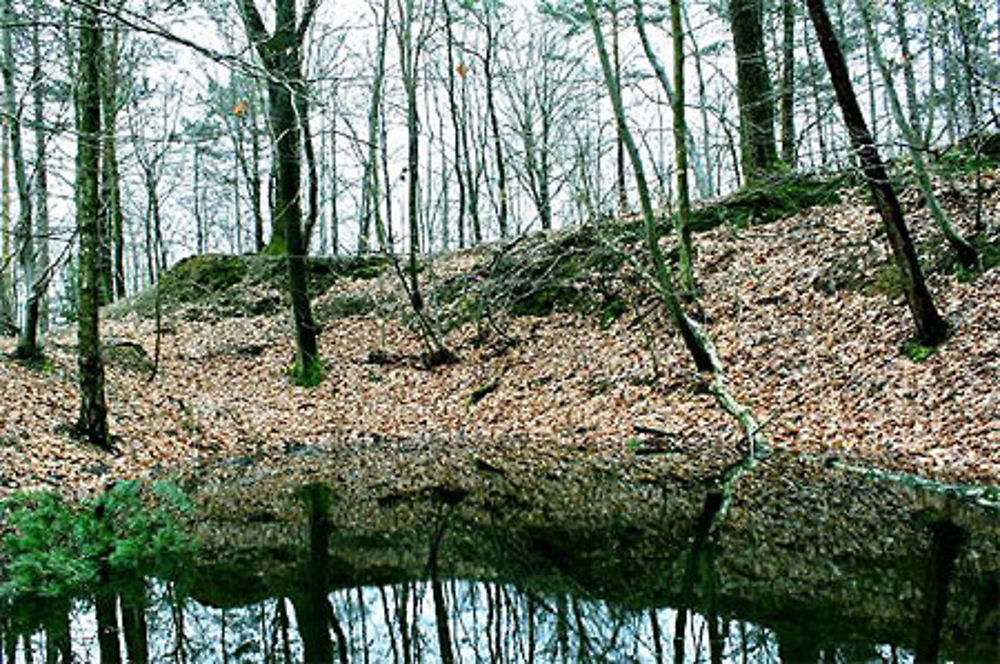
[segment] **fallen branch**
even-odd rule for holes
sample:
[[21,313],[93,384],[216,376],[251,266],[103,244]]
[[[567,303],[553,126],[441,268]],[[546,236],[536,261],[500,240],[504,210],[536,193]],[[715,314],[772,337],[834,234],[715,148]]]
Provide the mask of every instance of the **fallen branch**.
[[885,471],[833,459],[827,462],[828,467],[863,477],[872,480],[894,482],[910,488],[917,489],[945,496],[992,511],[1000,511],[1000,487],[981,485],[956,484],[941,482],[908,473]]

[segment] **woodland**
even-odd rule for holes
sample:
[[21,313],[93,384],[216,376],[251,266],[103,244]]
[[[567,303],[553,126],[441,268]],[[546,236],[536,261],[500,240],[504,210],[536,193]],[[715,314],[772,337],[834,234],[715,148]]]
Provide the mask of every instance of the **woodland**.
[[[23,505],[42,513],[65,500],[98,517],[134,485],[167,481],[192,498],[200,542],[274,594],[323,603],[285,579],[276,524],[299,524],[326,561],[330,523],[360,541],[398,540],[392,552],[341,553],[360,570],[376,559],[436,584],[441,525],[426,562],[416,524],[474,503],[467,522],[506,518],[511,540],[555,547],[588,578],[590,558],[559,541],[583,542],[579,524],[621,518],[645,534],[653,505],[677,546],[636,536],[633,546],[703,561],[708,541],[792,558],[781,519],[760,525],[775,496],[863,512],[857,522],[919,543],[922,531],[899,514],[933,512],[935,539],[954,523],[982,529],[955,573],[979,633],[997,636],[995,596],[973,589],[1000,542],[1000,51],[1000,6],[978,0],[774,0],[545,0],[533,3],[465,0],[0,0],[3,130],[0,134],[0,497],[3,501],[0,598],[49,587],[17,565],[16,549],[31,532]],[[791,592],[849,606],[890,632],[927,618],[955,644],[969,624],[901,610],[879,623],[879,608],[804,571]],[[892,560],[891,536],[863,543],[840,541],[797,508],[786,518],[824,542],[813,558]],[[768,595],[781,575],[762,562],[732,562],[719,591]],[[331,661],[343,635],[334,618],[303,637],[304,661]],[[708,574],[692,562],[646,585],[651,594],[675,575],[678,588],[707,593]],[[594,526],[595,554],[617,571],[621,526],[605,542]],[[81,584],[104,582],[117,560],[99,551]],[[936,659],[941,643],[924,639],[912,647],[921,661]],[[70,628],[47,626],[46,644],[60,652]],[[451,636],[438,630],[440,661],[454,661]],[[119,620],[112,607],[96,599],[96,620]],[[638,602],[639,586],[600,590]],[[226,606],[225,588],[210,587],[206,603]],[[310,558],[309,569],[330,584],[328,566]],[[883,492],[908,507],[875,506]],[[454,557],[451,570],[480,569]]]

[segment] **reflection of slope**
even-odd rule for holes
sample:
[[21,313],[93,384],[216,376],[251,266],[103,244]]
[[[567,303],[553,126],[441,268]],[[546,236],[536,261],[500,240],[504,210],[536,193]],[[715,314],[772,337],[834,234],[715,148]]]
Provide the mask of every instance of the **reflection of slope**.
[[[303,632],[326,639],[334,661],[398,662],[659,661],[698,661],[859,660],[894,652],[906,661],[918,654],[995,661],[999,535],[994,515],[941,502],[934,495],[877,483],[778,452],[741,480],[722,528],[708,536],[721,500],[702,485],[669,479],[663,455],[639,458],[646,484],[628,477],[628,464],[613,478],[592,461],[563,460],[551,467],[547,478],[513,473],[509,460],[496,455],[457,488],[425,474],[426,488],[402,493],[384,480],[366,492],[331,492],[328,513],[311,509],[309,528],[301,505],[323,506],[324,500],[293,500],[298,519],[285,519],[277,500],[270,519],[259,518],[260,504],[243,507],[252,518],[243,521],[235,503],[226,516],[247,539],[236,540],[219,520],[204,529],[214,558],[203,562],[188,585],[151,581],[147,615],[150,661],[170,661],[179,647],[190,662],[230,662],[301,661],[307,650]],[[90,605],[80,601],[72,618],[73,647],[79,661],[97,661],[96,624]],[[455,484],[454,470],[439,459],[433,466]],[[306,621],[328,626],[320,631],[304,629]],[[315,454],[308,459],[315,469],[326,461]],[[266,486],[268,496],[292,495]],[[33,648],[40,651],[45,639],[36,634]],[[336,465],[347,473],[347,456]],[[192,598],[179,601],[186,587]]]

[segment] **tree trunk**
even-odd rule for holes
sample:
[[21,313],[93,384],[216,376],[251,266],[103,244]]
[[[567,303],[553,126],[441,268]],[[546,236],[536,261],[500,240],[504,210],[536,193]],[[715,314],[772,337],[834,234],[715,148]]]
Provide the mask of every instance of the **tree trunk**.
[[262,209],[262,185],[260,173],[260,134],[257,122],[257,95],[253,94],[249,105],[251,157],[250,165],[250,173],[247,179],[250,192],[254,218],[254,227],[255,249],[258,253],[265,251],[266,245],[264,238],[264,219]]
[[594,36],[606,87],[610,96],[615,115],[617,130],[628,152],[632,165],[645,225],[645,243],[649,254],[660,295],[681,335],[699,370],[712,371],[713,364],[696,333],[692,328],[676,294],[670,269],[659,245],[659,235],[638,148],[627,125],[624,107],[604,42],[594,0],[586,0],[586,6]]
[[100,284],[100,223],[99,194],[101,119],[99,71],[98,66],[101,48],[97,6],[88,4],[81,7],[79,35],[80,42],[78,70],[75,89],[77,144],[76,169],[76,220],[80,246],[79,277],[78,367],[81,400],[78,430],[90,443],[103,448],[110,448],[104,385],[105,379],[99,328]]
[[[508,205],[507,175],[498,119],[494,97],[494,80],[492,68],[496,46],[497,35],[494,34],[493,15],[488,15],[484,18],[487,42],[484,62],[487,108],[492,132],[497,172],[498,200],[498,222],[501,238],[508,238]],[[494,10],[486,9],[488,13]]]
[[109,300],[125,297],[124,250],[124,237],[119,166],[117,154],[116,126],[119,109],[119,80],[120,26],[114,22],[110,30],[110,42],[107,46],[103,64],[102,78],[103,148],[102,196],[103,212],[107,234],[105,254],[108,262],[106,279],[105,296]]
[[782,18],[783,32],[782,55],[782,80],[780,100],[781,146],[782,161],[790,168],[794,169],[796,165],[796,144],[794,117],[795,78],[794,63],[794,41],[795,7],[793,0],[782,0]]
[[[38,321],[38,299],[33,294],[35,290],[35,242],[33,224],[33,205],[31,189],[27,173],[22,142],[21,122],[15,86],[15,63],[13,47],[13,27],[4,27],[2,31],[3,53],[2,75],[4,86],[4,109],[9,121],[11,151],[18,197],[19,211],[15,232],[16,255],[25,289],[26,313],[20,333],[16,355],[24,359],[34,359],[39,353],[37,337]],[[15,22],[12,0],[4,0],[2,13],[6,26],[13,26]]]
[[[362,184],[364,203],[364,209],[360,222],[358,241],[358,253],[367,253],[371,248],[371,234],[373,222],[377,233],[382,226],[381,215],[381,201],[378,164],[381,109],[385,71],[385,60],[389,15],[389,7],[388,0],[384,0],[380,19],[377,15],[376,20],[379,28],[374,79],[368,118],[368,156],[365,162]],[[378,240],[384,249],[386,239],[379,235]]]
[[[43,275],[49,271],[50,258],[49,241],[50,228],[48,207],[47,140],[44,124],[44,103],[48,88],[46,78],[43,74],[39,22],[45,10],[42,0],[34,0],[34,13],[36,22],[32,29],[32,71],[33,105],[35,132],[35,155],[34,178],[36,246],[37,250],[36,270],[38,274]],[[28,312],[34,305],[38,310],[38,326],[40,332],[47,332],[49,325],[48,296],[34,285],[29,293]]]
[[731,0],[730,5],[730,22],[737,63],[737,98],[740,115],[740,140],[744,174],[748,181],[757,180],[773,172],[777,162],[777,152],[774,134],[774,97],[765,55],[762,22],[762,0]]
[[671,0],[670,13],[673,56],[673,85],[668,81],[666,72],[655,53],[647,34],[641,0],[635,0],[636,23],[645,54],[669,100],[672,110],[673,137],[678,198],[678,212],[675,225],[678,241],[679,265],[682,290],[691,295],[694,291],[694,282],[690,225],[691,211],[690,191],[688,177],[687,127],[685,109],[684,57],[681,0]]
[[[937,199],[932,181],[923,158],[922,131],[915,114],[916,104],[916,97],[912,66],[904,62],[904,70],[909,69],[907,92],[909,119],[904,113],[903,107],[896,91],[892,75],[874,30],[868,8],[861,2],[856,2],[868,43],[882,76],[891,111],[906,144],[918,183],[932,217],[955,252],[959,260],[966,268],[973,269],[979,264],[979,256],[975,248],[963,237]],[[905,28],[900,29],[897,24],[897,30],[901,30],[903,40],[905,38]],[[908,53],[908,47],[901,47],[902,53]]]
[[[310,0],[305,9],[301,24],[297,20],[295,0],[279,0],[276,9],[276,25],[273,36],[268,33],[253,0],[241,0],[241,13],[250,40],[257,48],[262,61],[270,76],[268,87],[270,121],[275,143],[276,177],[272,209],[272,223],[274,232],[267,252],[286,257],[296,342],[296,364],[291,373],[295,381],[305,385],[315,385],[322,379],[322,368],[318,352],[316,327],[313,320],[306,279],[305,248],[302,229],[300,153],[305,92],[301,68],[301,45],[316,8],[316,0]],[[287,46],[280,51],[273,48],[275,41]]]
[[[625,166],[626,159],[624,139],[619,131],[616,135],[615,151],[616,159],[616,176],[619,216],[628,213],[628,203]],[[611,15],[612,43],[613,81],[617,93],[620,97],[622,93],[621,80],[619,20],[619,11],[616,0],[610,0],[609,11]]]
[[948,326],[940,316],[927,289],[899,202],[867,127],[850,80],[846,64],[823,0],[807,0],[807,5],[850,137],[885,227],[897,266],[903,279],[908,304],[914,319],[919,340],[926,345],[935,345],[945,338]]
[[303,237],[303,245],[307,254],[319,216],[320,211],[319,198],[319,177],[315,152],[310,124],[308,99],[306,95],[301,95],[298,100],[298,106],[299,120],[302,132],[302,139],[306,161],[308,182],[307,189],[308,212]]
[[458,243],[460,249],[465,247],[466,241],[465,225],[466,203],[466,183],[462,166],[463,145],[462,141],[463,125],[455,88],[456,65],[454,55],[454,36],[452,27],[453,19],[450,11],[449,0],[442,0],[442,5],[445,15],[446,43],[447,48],[448,68],[447,88],[449,107],[453,129],[454,168],[459,188],[458,215],[457,223]]
[[2,245],[2,255],[0,255],[0,334],[11,335],[16,329],[13,266],[14,255],[12,250],[11,225],[10,174],[9,127],[10,118],[5,113],[0,121],[0,190],[0,203],[2,207],[0,214],[0,241]]

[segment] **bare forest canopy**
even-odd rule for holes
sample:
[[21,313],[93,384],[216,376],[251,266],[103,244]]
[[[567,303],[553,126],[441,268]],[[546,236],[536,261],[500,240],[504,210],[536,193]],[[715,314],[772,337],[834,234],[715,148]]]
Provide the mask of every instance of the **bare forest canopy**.
[[[638,433],[686,431],[704,440],[735,431],[749,473],[773,446],[819,454],[856,450],[867,462],[920,479],[994,484],[997,476],[995,270],[1000,259],[996,169],[1000,159],[1000,20],[995,2],[784,2],[517,2],[428,0],[340,3],[324,0],[170,2],[2,0],[3,131],[0,135],[0,331],[17,340],[10,353],[38,376],[4,364],[22,414],[0,418],[5,441],[40,435],[59,448],[71,434],[92,444],[68,455],[87,467],[11,474],[10,489],[72,476],[87,491],[111,464],[116,475],[142,474],[198,454],[234,452],[250,440],[354,427],[465,434],[479,404],[503,403],[480,434],[520,424],[532,433],[623,446]],[[232,355],[248,361],[265,424],[218,426],[219,411],[190,405],[228,384],[193,386],[190,345],[215,348],[227,361],[211,369],[233,373]],[[529,391],[555,393],[524,409],[506,374],[528,347],[561,363],[603,346],[610,376],[582,387],[567,367],[526,378]],[[435,417],[370,412],[399,379],[417,402],[442,404]],[[124,377],[112,351],[134,352],[154,398],[123,408]],[[302,387],[318,389],[336,426],[285,410]],[[61,376],[65,403],[34,407],[48,371]],[[138,451],[144,441],[184,438],[175,451]],[[131,446],[136,455],[105,463],[90,456]],[[335,381],[359,385],[353,413]],[[917,412],[933,398],[945,414],[931,418]],[[27,426],[42,412],[62,425]],[[447,399],[419,392],[435,383]],[[345,365],[345,348],[365,355]],[[673,424],[643,421],[649,411]],[[216,321],[231,331],[214,340]],[[16,468],[31,467],[18,448]]]

